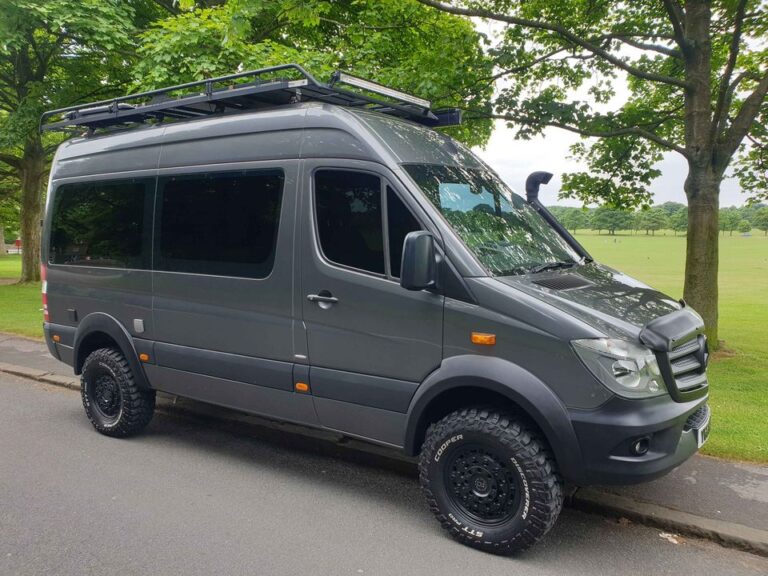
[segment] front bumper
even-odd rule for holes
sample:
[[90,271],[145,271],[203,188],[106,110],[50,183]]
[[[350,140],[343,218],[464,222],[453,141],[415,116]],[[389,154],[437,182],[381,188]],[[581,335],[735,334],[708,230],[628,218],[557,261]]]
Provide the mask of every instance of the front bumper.
[[[631,400],[615,397],[599,408],[591,411],[570,410],[571,421],[581,450],[582,468],[579,475],[579,484],[631,484],[645,482],[662,476],[681,464],[698,450],[697,430],[708,420],[707,396],[686,402],[675,402],[667,395],[647,400]],[[647,437],[648,450],[643,454],[632,453],[633,443]],[[707,418],[701,418],[705,410]]]

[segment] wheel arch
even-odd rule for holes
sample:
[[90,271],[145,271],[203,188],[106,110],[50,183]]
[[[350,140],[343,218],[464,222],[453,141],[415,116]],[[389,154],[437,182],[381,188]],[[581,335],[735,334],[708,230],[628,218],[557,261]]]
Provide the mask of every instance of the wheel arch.
[[565,406],[548,386],[522,367],[500,358],[467,355],[445,358],[440,368],[427,377],[412,399],[408,412],[404,443],[404,451],[412,457],[419,453],[428,426],[454,410],[469,405],[486,405],[501,406],[521,415],[542,434],[552,450],[562,475],[572,482],[579,483],[581,464],[581,454],[577,438]]
[[80,323],[75,334],[73,354],[74,360],[74,372],[78,375],[82,373],[83,365],[88,355],[99,348],[110,347],[117,348],[127,359],[137,384],[142,388],[149,389],[150,387],[132,340],[132,338],[123,325],[115,318],[105,313],[92,313],[85,317]]

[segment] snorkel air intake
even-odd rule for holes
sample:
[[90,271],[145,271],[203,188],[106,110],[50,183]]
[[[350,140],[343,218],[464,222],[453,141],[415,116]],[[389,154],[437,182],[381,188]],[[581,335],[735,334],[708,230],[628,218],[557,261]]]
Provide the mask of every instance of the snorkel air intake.
[[534,171],[527,177],[525,186],[527,203],[543,217],[552,227],[585,261],[594,261],[591,257],[572,235],[567,230],[541,203],[538,198],[538,195],[541,184],[548,184],[554,174],[544,171]]

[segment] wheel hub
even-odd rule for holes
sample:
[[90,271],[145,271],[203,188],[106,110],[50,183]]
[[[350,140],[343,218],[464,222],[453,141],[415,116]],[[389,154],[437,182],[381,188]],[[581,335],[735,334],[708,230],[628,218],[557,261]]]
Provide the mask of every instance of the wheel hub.
[[452,501],[465,513],[477,520],[488,523],[502,522],[515,514],[519,503],[516,476],[505,460],[492,451],[482,447],[462,447],[452,454],[446,468],[447,491]]
[[118,385],[114,378],[108,375],[101,375],[95,380],[94,387],[93,398],[98,409],[101,413],[108,417],[114,416],[119,412],[120,406],[120,393]]

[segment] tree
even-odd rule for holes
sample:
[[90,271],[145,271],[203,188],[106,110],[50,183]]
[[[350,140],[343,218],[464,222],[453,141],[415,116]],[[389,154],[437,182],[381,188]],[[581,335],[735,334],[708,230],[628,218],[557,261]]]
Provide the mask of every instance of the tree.
[[596,209],[591,219],[591,225],[593,230],[607,230],[610,235],[615,235],[616,230],[625,230],[631,228],[633,217],[631,212],[624,210],[612,209],[604,206]]
[[661,208],[655,207],[650,209],[642,211],[638,214],[639,218],[638,223],[639,228],[646,230],[646,235],[651,231],[655,236],[655,231],[669,227],[669,218],[666,212]]
[[678,202],[667,201],[657,206],[657,207],[665,212],[669,217],[678,212],[686,210],[686,205]]
[[[586,160],[592,173],[565,175],[563,193],[590,202],[606,202],[616,207],[648,205],[650,198],[647,184],[659,173],[656,165],[664,153],[675,152],[687,161],[688,173],[684,187],[689,207],[684,298],[704,316],[711,347],[717,347],[718,257],[718,211],[720,183],[735,157],[742,178],[752,178],[756,194],[767,189],[768,180],[757,164],[765,157],[766,95],[768,91],[768,51],[764,39],[768,17],[766,4],[759,0],[641,0],[630,2],[586,2],[579,0],[509,2],[505,0],[419,0],[425,4],[445,12],[494,21],[504,27],[491,51],[498,69],[494,77],[508,80],[495,100],[493,117],[505,120],[523,138],[542,133],[546,127],[558,127],[592,139],[574,146],[574,152]],[[616,83],[625,81],[630,95],[617,107],[611,106]],[[579,87],[589,91],[592,103],[573,97]]]
[[741,220],[739,213],[735,207],[725,208],[719,210],[719,228],[723,233],[728,232],[732,235],[733,231],[737,229],[739,221]]
[[[432,100],[434,108],[457,106],[474,109],[486,107],[494,88],[486,79],[493,73],[491,60],[482,50],[481,37],[468,20],[427,9],[415,0],[378,0],[374,3],[351,0],[273,0],[231,0],[212,7],[195,7],[195,2],[183,1],[180,6],[192,8],[160,22],[141,35],[140,60],[134,71],[135,82],[145,90],[232,72],[291,62],[302,64],[320,80],[327,80],[333,70],[341,69]],[[492,124],[490,118],[469,119],[463,126],[448,128],[447,132],[470,145],[484,144],[490,135]]]
[[688,219],[687,210],[683,209],[678,211],[674,213],[669,217],[670,221],[670,226],[675,233],[676,236],[678,232],[686,232],[688,224]]
[[753,224],[755,227],[763,231],[765,235],[768,235],[768,207],[763,207],[756,212]]
[[750,232],[752,228],[752,227],[751,223],[747,220],[746,219],[742,219],[738,224],[738,228],[737,228],[739,232],[745,234]]
[[589,222],[587,213],[585,210],[577,208],[571,208],[566,212],[561,220],[563,225],[575,232],[588,226]]
[[39,261],[40,221],[47,166],[51,154],[61,140],[60,136],[41,136],[38,130],[39,117],[45,109],[61,107],[114,94],[126,82],[127,64],[137,21],[144,19],[151,7],[140,0],[125,2],[117,0],[15,0],[0,3],[0,171],[11,173],[20,182],[21,234],[23,249],[21,281],[39,280]]

